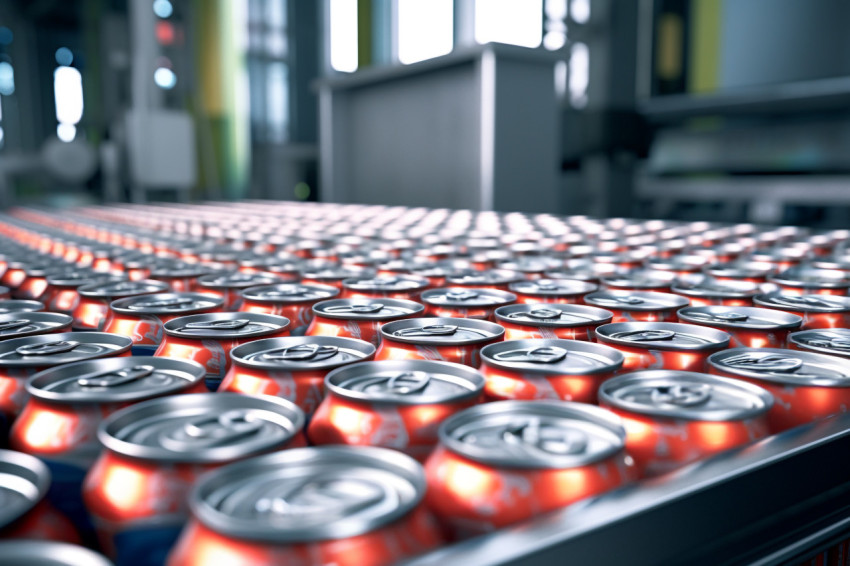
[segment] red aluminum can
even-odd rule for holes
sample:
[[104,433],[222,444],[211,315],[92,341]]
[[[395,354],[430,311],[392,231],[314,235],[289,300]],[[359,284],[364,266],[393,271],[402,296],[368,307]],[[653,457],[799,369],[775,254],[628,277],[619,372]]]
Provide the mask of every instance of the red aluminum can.
[[223,304],[223,299],[212,295],[197,293],[175,293],[171,292],[125,298],[111,302],[110,311],[105,324],[104,331],[128,337],[133,340],[132,355],[153,355],[163,340],[165,323],[181,316],[219,312]]
[[150,280],[141,281],[124,281],[88,284],[78,288],[80,299],[72,314],[74,321],[73,326],[75,330],[100,330],[104,328],[109,311],[109,306],[112,301],[122,298],[141,295],[147,295],[167,291],[167,286],[162,282]]
[[425,490],[425,477],[421,465],[411,458],[396,451],[369,447],[324,447],[288,450],[229,465],[205,475],[192,490],[190,497],[191,519],[168,558],[166,566],[207,566],[224,556],[238,557],[239,566],[265,566],[271,564],[332,564],[336,566],[388,566],[441,546],[443,542],[437,524],[422,503]]
[[198,278],[197,291],[205,293],[211,293],[223,299],[224,303],[224,310],[232,312],[239,311],[243,304],[243,297],[242,292],[252,287],[269,286],[279,282],[279,278],[274,274],[266,273],[244,273],[236,272],[221,273],[205,275]]
[[421,316],[424,311],[424,305],[415,302],[401,299],[381,298],[383,299],[334,299],[317,303],[312,307],[314,318],[306,332],[306,336],[335,336],[355,338],[371,343],[376,347],[380,344],[380,329],[383,323]]
[[753,306],[753,298],[761,292],[757,284],[746,281],[737,281],[733,280],[717,281],[706,277],[698,281],[692,282],[680,281],[672,286],[672,292],[687,298],[692,306],[708,306],[712,305],[731,306]]
[[818,269],[809,267],[797,266],[767,278],[769,282],[773,283],[779,287],[779,292],[786,295],[806,295],[813,294],[846,296],[850,287],[850,280],[844,271],[829,269]]
[[846,358],[850,358],[850,329],[844,328],[832,328],[834,329],[808,330],[792,333],[789,337],[789,349],[809,351]]
[[646,291],[666,293],[670,293],[670,290],[676,279],[675,273],[660,270],[648,269],[641,269],[624,273],[612,274],[601,278],[601,283],[605,289],[623,291]]
[[389,277],[359,277],[344,280],[342,284],[342,298],[380,298],[384,297],[417,301],[423,291],[431,286],[429,280],[425,278],[412,275],[401,275]]
[[[79,543],[80,539],[71,521],[55,509],[48,501],[46,497],[51,484],[50,472],[45,464],[33,456],[9,450],[0,450],[0,477],[4,478],[0,493],[3,504],[0,508],[0,540],[35,539],[40,545],[52,541],[61,541],[71,543]],[[12,558],[0,549],[0,555],[5,561]]]
[[702,270],[707,276],[719,281],[745,281],[761,285],[766,282],[768,276],[775,273],[776,269],[774,265],[770,263],[747,261],[736,261],[736,262],[708,265],[704,266]]
[[309,416],[313,414],[324,396],[324,377],[333,369],[358,362],[374,359],[375,347],[369,343],[356,339],[331,336],[305,336],[257,340],[235,348],[231,352],[232,366],[219,388],[219,392],[230,392],[254,395],[270,395],[284,398],[294,403]]
[[4,314],[24,312],[40,312],[45,310],[45,304],[39,301],[18,300],[8,299],[6,300],[0,300],[0,314]]
[[460,287],[448,287],[428,290],[423,292],[420,300],[425,306],[425,315],[432,317],[457,318],[467,318],[493,321],[495,310],[499,307],[511,304],[517,301],[517,296],[512,293],[495,289]]
[[150,274],[150,279],[160,281],[168,285],[171,292],[197,292],[199,289],[198,279],[202,276],[211,275],[211,269],[201,264],[197,264],[181,262],[174,262],[174,263],[153,267]]
[[780,310],[801,316],[803,320],[801,330],[831,328],[850,328],[850,298],[846,297],[819,295],[788,295],[776,293],[758,295],[753,299],[756,306]]
[[371,278],[377,275],[376,269],[368,268],[360,268],[353,266],[336,266],[332,267],[326,267],[317,269],[309,268],[303,270],[301,276],[301,283],[307,285],[330,286],[337,288],[341,293],[343,289],[343,281],[354,278]]
[[46,279],[48,286],[42,300],[49,311],[72,315],[80,301],[79,288],[85,286],[97,283],[103,283],[127,281],[126,277],[122,275],[99,274],[85,270],[58,274],[49,274]]
[[243,301],[240,312],[272,314],[287,317],[292,323],[292,335],[302,335],[308,328],[313,319],[312,307],[321,301],[334,298],[339,295],[339,290],[329,285],[283,283],[279,284],[249,288],[242,292]]
[[545,399],[596,403],[599,385],[616,374],[623,366],[624,356],[617,350],[608,346],[575,340],[551,339],[527,339],[523,340],[509,340],[485,346],[481,352],[481,371],[486,377],[485,393],[489,400],[536,400]]
[[163,325],[165,336],[153,356],[196,361],[206,369],[205,381],[209,390],[215,391],[230,368],[230,351],[237,346],[262,338],[275,338],[289,335],[290,320],[282,316],[253,313],[210,313],[179,317],[171,320]]
[[451,287],[463,287],[486,288],[497,289],[505,291],[509,291],[509,284],[524,281],[523,275],[517,271],[501,269],[492,269],[487,271],[467,270],[462,270],[452,271],[446,274],[444,285]]
[[785,248],[774,249],[754,252],[749,256],[749,260],[761,263],[768,263],[773,265],[778,273],[798,265],[809,258],[810,254],[808,250],[804,248],[785,247]]
[[716,329],[688,324],[657,322],[630,322],[609,324],[598,327],[595,331],[599,342],[610,345],[621,351],[625,357],[623,371],[631,371],[643,369],[663,369],[700,372],[705,371],[708,357],[713,353],[729,347],[731,336],[727,333]]
[[509,284],[509,290],[517,295],[519,303],[525,304],[546,303],[580,304],[584,296],[597,290],[598,286],[594,283],[585,281],[564,279],[541,279],[534,281],[525,281]]
[[438,442],[437,431],[440,423],[452,415],[481,401],[485,380],[478,371],[458,364],[418,360],[355,363],[332,371],[325,378],[326,396],[319,406],[308,427],[308,437],[313,445],[344,444],[354,446],[374,446],[398,450],[420,461],[424,461]]
[[599,389],[599,404],[622,417],[626,432],[626,450],[634,460],[638,471],[644,477],[662,474],[705,457],[769,436],[767,415],[773,404],[773,396],[764,389],[746,382],[693,372],[661,370],[636,371],[607,381]]
[[626,291],[604,290],[589,294],[584,297],[584,302],[588,305],[609,310],[613,315],[612,322],[676,322],[676,311],[688,305],[689,299],[669,293],[659,293],[648,291]]
[[710,373],[745,380],[765,388],[773,395],[776,401],[769,414],[770,432],[777,433],[834,414],[846,412],[850,404],[850,360],[811,352],[781,349],[763,349],[735,348],[713,354],[708,360]]
[[679,322],[705,326],[728,332],[731,337],[730,346],[735,347],[766,348],[764,347],[785,348],[789,333],[799,329],[802,323],[801,316],[774,310],[754,307],[699,306],[684,307],[678,311]]
[[97,435],[104,449],[86,476],[82,488],[83,499],[92,519],[102,549],[119,564],[160,566],[189,517],[188,493],[201,474],[226,464],[269,452],[306,445],[302,431],[305,418],[303,412],[290,402],[279,398],[229,394],[204,393],[195,395],[174,396],[143,402],[117,412],[105,420]]
[[512,305],[498,308],[495,313],[495,321],[505,329],[505,339],[509,340],[538,338],[595,341],[594,329],[600,325],[610,323],[613,317],[613,312],[602,309],[581,305],[547,303]]
[[70,331],[72,319],[69,315],[49,312],[23,312],[0,315],[0,340],[5,340],[30,336]]
[[[0,278],[0,284],[11,290],[12,297],[18,298],[14,294],[26,278],[26,270],[31,264],[31,260],[17,259],[9,259],[6,270]],[[36,259],[39,256],[35,255]]]
[[587,404],[556,401],[499,401],[470,408],[445,421],[439,431],[440,443],[425,465],[428,488],[426,502],[440,520],[459,538],[490,531],[528,519],[621,486],[635,479],[634,465],[625,451],[625,432],[620,419],[611,412]]
[[417,318],[386,323],[381,329],[381,344],[375,356],[375,360],[413,360],[418,359],[458,363],[476,368],[480,365],[480,349],[487,344],[502,340],[505,332],[504,328],[497,324],[486,321],[460,318]]
[[73,272],[73,266],[58,262],[54,263],[49,263],[28,265],[25,270],[26,276],[15,292],[15,298],[25,300],[44,300],[46,294],[49,288],[47,277],[50,275],[58,275]]

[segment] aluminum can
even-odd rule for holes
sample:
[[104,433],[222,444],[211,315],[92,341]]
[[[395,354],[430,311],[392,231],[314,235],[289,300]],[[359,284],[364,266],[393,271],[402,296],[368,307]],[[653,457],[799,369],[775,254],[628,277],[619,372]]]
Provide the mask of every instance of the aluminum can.
[[752,253],[749,257],[750,260],[761,263],[769,263],[773,265],[778,273],[798,265],[805,261],[809,258],[809,250],[802,248],[785,247],[776,249],[759,251]]
[[388,322],[421,316],[426,308],[422,304],[408,300],[387,298],[375,299],[333,299],[316,303],[312,308],[314,318],[306,332],[306,336],[334,336],[356,338],[370,343],[376,347],[380,344],[380,329],[383,324]]
[[525,256],[520,256],[510,260],[501,262],[497,266],[498,269],[504,269],[519,272],[528,280],[536,280],[544,277],[544,273],[550,270],[558,269],[563,265],[563,261],[552,257],[544,256],[529,255]]
[[757,284],[745,281],[730,280],[726,281],[717,281],[706,277],[694,282],[679,281],[671,287],[672,292],[687,298],[692,306],[708,306],[712,305],[729,306],[753,306],[753,297],[761,292]]
[[426,483],[421,465],[411,458],[394,450],[368,447],[325,446],[288,450],[225,466],[204,476],[190,493],[191,519],[168,558],[166,566],[209,566],[211,557],[238,556],[240,566],[331,564],[338,566],[387,566],[438,547],[443,541],[436,523],[422,503]]
[[776,269],[774,265],[770,263],[747,261],[735,261],[737,262],[713,264],[704,266],[702,270],[707,276],[719,281],[745,281],[761,285],[767,281],[767,277],[774,273]]
[[844,271],[829,269],[819,269],[801,266],[797,266],[772,276],[768,278],[768,281],[778,286],[780,294],[791,295],[806,295],[813,294],[846,296],[850,287],[850,279]]
[[509,290],[517,295],[517,301],[522,304],[549,303],[580,304],[584,296],[597,290],[598,286],[594,283],[584,281],[564,279],[541,279],[533,281],[525,281],[513,283],[508,286]]
[[464,287],[447,287],[445,288],[432,289],[422,292],[420,301],[425,305],[425,315],[431,317],[458,318],[466,318],[493,321],[494,313],[496,308],[516,302],[517,296],[512,293],[495,289]]
[[601,283],[603,287],[610,290],[629,291],[648,291],[666,293],[670,293],[670,289],[676,279],[676,275],[671,272],[652,269],[640,269],[624,273],[612,274],[601,278]]
[[45,295],[49,287],[47,280],[48,275],[60,274],[73,272],[73,266],[59,263],[46,263],[29,265],[25,269],[26,276],[15,292],[15,298],[23,300],[44,300]]
[[104,331],[128,337],[133,340],[132,355],[153,355],[163,340],[165,323],[181,316],[218,312],[223,307],[223,299],[212,295],[197,293],[176,293],[170,292],[124,298],[114,301],[110,305],[110,311],[104,327]]
[[206,393],[195,395],[172,396],[139,403],[115,413],[104,421],[98,432],[98,439],[104,448],[86,476],[82,488],[83,499],[93,521],[101,548],[119,564],[158,566],[162,564],[189,517],[188,493],[201,474],[226,464],[269,452],[306,445],[303,437],[304,413],[291,403],[280,398],[229,394]]
[[85,286],[97,283],[103,283],[127,281],[126,277],[122,275],[100,274],[86,270],[80,270],[59,274],[49,274],[46,279],[48,286],[42,299],[48,311],[72,315],[80,301],[79,288]]
[[792,333],[789,337],[789,348],[795,350],[800,350],[809,351],[846,358],[850,358],[850,329],[842,328],[835,328],[831,329],[808,330]]
[[574,340],[554,339],[526,339],[522,340],[509,340],[488,345],[481,350],[481,371],[486,378],[485,392],[488,400],[536,400],[545,399],[596,403],[599,385],[616,374],[623,367],[624,355],[609,346]]
[[6,299],[4,300],[0,300],[0,314],[5,314],[23,312],[40,312],[45,310],[45,304],[39,301],[20,300]]
[[775,433],[834,414],[845,412],[850,404],[850,361],[838,357],[809,352],[781,349],[763,349],[735,348],[713,354],[708,360],[710,373],[749,381],[767,389],[775,397],[775,403],[769,414],[770,431]]
[[10,289],[14,299],[15,295],[16,291],[26,278],[26,270],[31,264],[31,260],[15,259],[10,259],[7,263],[7,267],[0,280],[0,284]]
[[603,325],[595,330],[598,341],[620,350],[625,356],[623,371],[631,371],[643,369],[661,369],[704,372],[709,355],[729,347],[731,337],[728,333],[715,329],[688,324],[657,322],[632,322]]
[[169,265],[156,266],[152,268],[149,278],[155,280],[165,283],[171,292],[195,292],[199,291],[198,279],[203,276],[211,274],[211,269],[201,264],[197,264],[181,262],[175,262]]
[[72,320],[70,316],[62,314],[49,312],[20,312],[22,313],[0,314],[0,340],[5,340],[30,336],[70,331]]
[[652,476],[665,473],[700,459],[769,436],[767,415],[773,404],[773,396],[764,389],[743,381],[694,372],[662,370],[644,370],[617,377],[602,384],[599,390],[599,404],[619,415],[623,420],[626,432],[626,450],[633,459],[641,476]]
[[590,306],[554,303],[538,303],[534,304],[511,305],[497,308],[495,312],[495,321],[505,329],[505,340],[541,338],[552,339],[565,339],[591,341],[595,340],[594,328],[609,323],[613,320],[613,312]]
[[121,298],[167,292],[167,286],[162,282],[150,280],[142,281],[123,281],[91,284],[82,286],[77,289],[80,299],[72,314],[74,319],[73,326],[75,330],[102,330],[105,325],[111,302]]
[[646,267],[651,270],[657,270],[671,273],[678,277],[686,276],[700,271],[702,267],[709,263],[708,259],[700,255],[692,254],[686,255],[676,255],[666,259],[660,259],[650,260],[646,262]]
[[370,278],[374,277],[378,274],[374,269],[368,268],[359,268],[352,266],[341,266],[337,267],[327,267],[319,269],[306,269],[302,270],[301,279],[301,283],[308,285],[318,285],[331,286],[337,288],[341,293],[343,289],[343,281],[357,277]]
[[446,274],[445,281],[443,285],[451,287],[463,287],[486,288],[497,289],[505,291],[509,291],[509,284],[524,281],[523,275],[517,271],[501,269],[492,269],[487,271],[465,270],[452,271]]
[[427,278],[411,275],[401,275],[389,277],[359,277],[344,280],[342,284],[342,298],[393,298],[417,301],[423,291],[430,286],[430,282]]
[[411,274],[428,279],[430,287],[437,288],[446,286],[446,278],[451,274],[455,272],[451,269],[438,264],[434,266],[420,267],[411,270]]
[[213,294],[223,299],[224,303],[224,310],[231,312],[239,311],[244,301],[242,292],[249,288],[272,285],[279,282],[279,278],[275,275],[270,273],[243,273],[236,271],[235,272],[217,273],[202,276],[198,278],[197,288],[199,292]]
[[484,378],[477,370],[459,364],[418,360],[355,363],[333,370],[325,379],[326,396],[319,406],[308,427],[308,438],[314,445],[341,444],[356,446],[374,446],[398,450],[420,461],[424,461],[438,442],[437,433],[440,423],[452,415],[481,401],[483,396]]
[[4,286],[0,286],[0,300],[7,300],[11,298],[10,290],[9,288]]
[[0,542],[0,554],[6,564],[13,565],[64,566],[113,566],[111,562],[100,554],[81,546],[64,542],[15,540]]
[[774,310],[755,307],[693,306],[678,310],[679,322],[715,328],[729,333],[731,337],[730,347],[771,348],[785,348],[789,333],[799,329],[802,323],[801,316]]
[[[80,543],[79,535],[70,520],[54,508],[46,498],[51,485],[51,476],[48,467],[37,458],[20,452],[8,450],[0,450],[0,477],[5,478],[0,488],[0,498],[3,502],[0,512],[0,540],[29,539],[37,540],[41,545],[51,541],[60,541],[70,543]],[[1,542],[0,548],[8,542]],[[0,554],[4,560],[7,554]]]
[[340,290],[328,285],[284,283],[273,285],[254,287],[242,291],[243,301],[240,312],[263,313],[284,316],[290,320],[292,325],[291,334],[296,335],[304,335],[313,319],[312,307],[319,302],[337,297]]
[[627,291],[605,290],[588,294],[584,297],[584,301],[587,305],[608,310],[613,313],[612,322],[673,322],[677,320],[676,315],[677,310],[688,305],[689,301],[687,298],[668,293],[658,293],[650,291]]
[[776,293],[756,295],[754,302],[755,306],[780,310],[801,316],[803,320],[801,330],[831,328],[850,328],[850,298],[845,297],[818,295],[788,295]]
[[476,368],[480,365],[479,351],[484,345],[502,340],[505,332],[504,328],[497,324],[486,321],[460,318],[417,318],[387,323],[381,329],[381,343],[375,356],[375,360],[413,360],[417,359],[458,363]]
[[230,368],[230,351],[237,346],[262,338],[275,338],[289,335],[289,319],[280,316],[254,313],[210,313],[179,317],[171,320],[163,325],[165,335],[153,356],[160,357],[192,360],[203,366],[206,371],[206,385],[210,391],[215,391]]
[[556,401],[501,401],[481,405],[462,411],[444,422],[439,429],[440,443],[425,464],[428,487],[426,501],[439,520],[459,538],[490,531],[528,519],[621,486],[633,480],[636,475],[632,461],[625,451],[625,432],[620,418],[609,411],[587,404]]

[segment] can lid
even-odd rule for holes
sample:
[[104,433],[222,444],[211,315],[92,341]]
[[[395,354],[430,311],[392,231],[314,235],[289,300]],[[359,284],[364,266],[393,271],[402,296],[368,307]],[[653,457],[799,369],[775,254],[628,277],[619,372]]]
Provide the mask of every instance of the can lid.
[[99,428],[98,438],[107,449],[130,457],[163,462],[217,463],[227,462],[272,450],[283,448],[304,427],[305,417],[303,411],[291,402],[280,397],[244,395],[233,393],[201,393],[190,395],[173,395],[136,404],[118,411],[106,419]]
[[850,329],[842,328],[834,328],[830,329],[821,329],[805,330],[800,332],[796,332],[789,335],[789,340],[803,349],[815,351],[820,353],[846,357],[850,357]]
[[3,558],[4,564],[11,566],[110,566],[114,564],[100,554],[79,545],[42,540],[10,540],[0,542],[0,554]]
[[498,269],[493,269],[486,271],[464,270],[451,272],[446,275],[446,283],[451,286],[466,286],[495,285],[505,285],[525,279],[520,272],[510,270]]
[[191,387],[205,377],[206,369],[194,361],[159,357],[141,356],[131,356],[85,361],[58,366],[37,373],[27,382],[27,390],[33,397],[53,402],[68,403],[91,402],[95,403],[135,401],[182,391]]
[[119,298],[137,295],[157,293],[164,292],[169,290],[168,285],[162,282],[153,280],[145,280],[141,281],[118,281],[97,283],[89,284],[79,287],[78,291],[81,296],[96,298]]
[[398,451],[372,447],[323,446],[282,451],[222,467],[203,476],[191,492],[190,505],[193,515],[209,528],[230,538],[266,541],[274,543],[294,543],[353,537],[375,530],[398,519],[413,510],[421,501],[426,488],[424,470],[415,460]]
[[762,388],[743,381],[694,372],[665,370],[643,370],[612,378],[600,385],[599,394],[601,404],[639,414],[676,419],[703,421],[722,421],[750,419],[764,414],[773,406],[773,396]]
[[[519,257],[499,263],[499,268],[508,270],[517,271],[524,273],[541,273],[553,269],[558,269],[564,262],[551,257],[543,256],[519,256]],[[514,246],[516,249],[518,246]]]
[[736,375],[788,385],[796,385],[834,387],[850,387],[850,363],[842,358],[811,352],[769,348],[735,348],[712,354],[707,360],[711,366]]
[[609,308],[624,311],[653,311],[669,309],[677,309],[687,306],[690,301],[686,298],[670,293],[662,293],[647,291],[603,290],[585,295],[584,300],[587,304],[604,308]]
[[117,355],[130,350],[133,341],[128,337],[102,332],[65,332],[51,334],[30,336],[0,341],[0,367],[47,367],[79,361]]
[[646,265],[651,269],[662,271],[697,271],[709,261],[703,256],[692,254],[687,255],[676,255],[666,259],[655,259],[647,261]]
[[400,276],[357,277],[343,280],[342,285],[347,289],[362,291],[375,291],[388,292],[397,291],[420,290],[429,287],[429,282],[425,277],[398,275]]
[[156,279],[176,279],[197,278],[202,276],[211,274],[211,269],[207,266],[197,263],[174,262],[169,264],[154,267],[151,271],[150,277]]
[[200,276],[197,280],[199,285],[204,288],[213,289],[245,289],[257,286],[274,284],[280,279],[272,274],[260,272],[250,273],[235,271],[236,272],[216,273]]
[[462,318],[438,317],[409,319],[390,322],[382,326],[381,331],[382,338],[397,342],[416,344],[443,345],[468,345],[486,342],[504,335],[505,329],[497,324],[481,320]]
[[355,268],[351,266],[345,267],[339,267],[328,267],[317,269],[306,269],[302,270],[302,278],[306,280],[341,282],[348,279],[362,277],[373,277],[377,274],[373,268]]
[[42,334],[59,330],[70,330],[73,318],[64,314],[49,312],[24,312],[0,315],[0,340]]
[[557,297],[583,295],[593,292],[599,287],[596,284],[586,281],[566,279],[541,279],[537,280],[516,282],[509,285],[509,290],[515,293],[522,295],[550,297]]
[[102,273],[84,270],[79,270],[57,274],[49,274],[46,278],[47,283],[51,286],[55,287],[78,288],[99,283],[117,282],[128,281],[127,276]]
[[184,338],[195,339],[239,339],[265,336],[283,331],[289,326],[290,322],[288,318],[280,316],[267,314],[246,312],[237,312],[233,313],[212,313],[189,315],[176,318],[165,323],[163,327],[167,335]]
[[13,524],[37,504],[46,494],[51,482],[50,472],[44,463],[30,455],[14,451],[0,449],[0,528]]
[[846,312],[850,311],[850,297],[831,295],[808,294],[802,295],[789,295],[778,293],[769,293],[771,294],[756,295],[753,300],[756,305],[805,313],[816,313],[820,312],[831,313]]
[[242,292],[243,298],[255,302],[284,304],[289,303],[295,303],[314,302],[332,298],[339,294],[339,290],[335,287],[326,285],[316,284],[284,283],[272,285],[257,286],[246,289]]
[[681,322],[703,324],[724,328],[785,330],[799,328],[802,323],[802,317],[776,310],[754,307],[735,307],[716,305],[709,306],[691,306],[680,309],[677,314]]
[[679,351],[685,350],[696,351],[715,350],[728,347],[731,337],[728,333],[716,329],[688,324],[659,322],[624,322],[603,325],[595,329],[597,337],[604,342],[639,348]]
[[481,352],[482,363],[494,367],[525,373],[541,374],[554,376],[561,375],[586,375],[600,373],[608,373],[620,369],[624,362],[624,355],[612,347],[590,342],[561,339],[523,339],[498,342],[484,347]]
[[477,462],[504,468],[559,469],[580,467],[600,461],[624,449],[625,433],[621,420],[609,411],[582,403],[542,401],[498,401],[473,407],[456,414],[444,421],[439,430],[440,441],[449,450]]
[[385,298],[379,299],[356,298],[352,299],[334,299],[318,302],[311,308],[315,314],[324,318],[347,320],[368,320],[385,321],[418,314],[424,312],[424,306],[419,303],[410,300]]
[[773,276],[769,277],[769,281],[781,285],[795,287],[811,287],[833,289],[845,289],[850,288],[850,280],[843,271],[835,269],[822,269],[806,266],[795,266]]
[[112,302],[110,308],[115,312],[134,315],[144,314],[165,315],[179,313],[189,313],[221,307],[224,303],[222,298],[200,293],[180,292],[178,293],[160,293],[124,298]]
[[614,314],[607,310],[591,306],[555,303],[539,303],[535,304],[525,304],[509,305],[497,308],[494,315],[498,321],[526,326],[545,327],[574,327],[590,325],[599,325],[611,322]]
[[644,289],[650,289],[669,288],[676,279],[674,272],[653,269],[640,269],[621,274],[612,274],[601,278],[601,283],[605,286],[611,288],[629,288],[641,290]]
[[478,307],[504,305],[514,302],[517,298],[515,294],[494,289],[467,287],[448,287],[428,290],[422,293],[421,298],[422,302],[432,305],[458,307]]
[[31,300],[15,300],[9,299],[7,300],[0,300],[0,314],[4,314],[22,312],[37,312],[44,311],[45,305],[39,301]]
[[696,282],[679,281],[670,288],[675,293],[687,296],[702,297],[745,298],[754,296],[760,292],[759,286],[755,283],[747,281],[727,280],[718,280],[708,277]]
[[272,370],[304,371],[318,369],[329,369],[371,358],[376,350],[372,344],[358,339],[330,336],[291,336],[291,337],[256,340],[236,347],[230,353],[232,361],[237,365]]
[[754,278],[765,277],[774,272],[776,268],[773,264],[765,262],[743,261],[745,262],[737,262],[709,265],[703,267],[704,272],[714,277],[741,278]]

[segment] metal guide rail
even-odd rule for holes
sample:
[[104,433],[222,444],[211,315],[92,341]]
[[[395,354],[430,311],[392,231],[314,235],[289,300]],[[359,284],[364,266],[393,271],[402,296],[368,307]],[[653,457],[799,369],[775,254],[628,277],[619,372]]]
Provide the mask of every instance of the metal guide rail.
[[449,546],[406,562],[405,566],[525,564],[542,565],[651,565],[686,564],[690,566],[737,564],[796,564],[850,536],[850,414],[843,414],[776,435],[742,449],[730,451],[662,477],[644,481],[531,521]]

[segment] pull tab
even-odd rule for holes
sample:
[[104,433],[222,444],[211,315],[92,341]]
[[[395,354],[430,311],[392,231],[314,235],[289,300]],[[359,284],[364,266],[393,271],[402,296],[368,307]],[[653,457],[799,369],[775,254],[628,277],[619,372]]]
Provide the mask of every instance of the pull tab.
[[838,337],[830,337],[827,335],[819,335],[806,341],[810,346],[842,351],[850,351],[850,339]]
[[307,288],[298,286],[282,290],[271,290],[261,293],[260,297],[271,298],[280,297],[285,298],[302,296],[307,294],[311,291]]
[[352,516],[379,503],[386,497],[383,488],[376,483],[363,479],[327,479],[320,477],[311,477],[277,495],[259,498],[255,504],[256,513],[267,515],[274,515],[279,520],[284,518],[305,520],[309,515],[315,515],[324,520],[333,520],[337,517]]
[[240,329],[246,326],[251,322],[247,319],[235,319],[231,320],[225,320],[205,322],[196,322],[188,323],[181,327],[181,330],[231,330]]
[[459,301],[464,301],[476,298],[479,296],[479,293],[473,291],[462,289],[454,289],[447,292],[445,296],[448,299]]
[[146,308],[161,308],[178,307],[188,305],[194,303],[193,299],[182,297],[169,299],[142,301],[129,305],[129,309],[138,310]]
[[525,423],[507,426],[500,436],[506,445],[524,449],[531,448],[551,454],[560,455],[574,455],[586,452],[588,441],[587,435],[578,430],[559,428],[542,424],[538,419]]
[[690,314],[693,318],[710,321],[731,322],[742,322],[748,320],[749,316],[742,313],[731,312],[727,313],[716,313],[696,312]]
[[425,326],[398,330],[393,333],[394,336],[434,336],[453,335],[458,330],[458,326],[454,325],[429,325]]
[[523,312],[517,312],[509,314],[507,318],[531,318],[541,320],[549,320],[561,318],[562,312],[554,309],[539,308]]
[[352,389],[367,392],[371,390],[376,390],[382,393],[390,393],[396,395],[409,395],[420,393],[429,385],[431,378],[425,371],[406,371],[391,377],[382,377],[378,376],[360,382]]
[[80,345],[77,341],[68,340],[66,341],[58,341],[27,345],[21,346],[16,349],[16,353],[25,356],[44,356],[68,352]]
[[652,389],[650,396],[652,403],[657,405],[670,404],[685,407],[689,407],[702,404],[708,401],[711,395],[711,389],[709,385],[705,384],[688,384],[684,385],[658,386]]
[[384,308],[383,303],[370,303],[366,304],[344,305],[331,306],[324,309],[325,312],[332,313],[342,313],[365,314],[373,314],[378,312]]
[[561,362],[567,355],[568,351],[563,348],[551,346],[545,346],[543,347],[514,350],[498,353],[493,356],[494,360],[510,362],[525,362],[551,364]]
[[246,438],[257,434],[263,429],[263,422],[245,410],[229,410],[220,415],[214,415],[204,416],[186,423],[183,427],[161,434],[160,441],[164,448],[175,451],[183,451],[191,449],[206,448],[233,444]]
[[774,302],[779,304],[783,304],[791,306],[796,306],[813,307],[835,309],[841,309],[843,305],[841,303],[824,298],[809,296],[781,295],[773,298]]
[[762,356],[748,354],[741,354],[721,361],[722,364],[731,367],[761,372],[792,372],[802,367],[803,363],[801,359],[779,354],[770,354]]
[[261,356],[264,360],[279,361],[318,361],[330,358],[334,356],[338,353],[338,347],[325,345],[311,344],[302,344],[265,352]]
[[30,324],[30,321],[26,319],[17,319],[0,323],[0,332],[19,328],[24,327]]
[[94,372],[78,377],[76,381],[79,386],[84,387],[99,387],[103,388],[116,387],[150,376],[154,371],[154,367],[147,365],[138,365],[123,370]]
[[660,341],[673,339],[676,335],[675,331],[665,330],[637,330],[633,331],[630,331],[612,334],[611,337],[614,338],[637,342],[650,341]]

